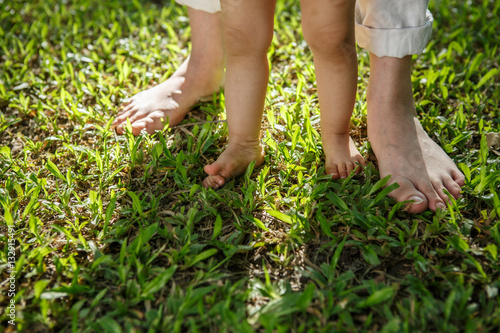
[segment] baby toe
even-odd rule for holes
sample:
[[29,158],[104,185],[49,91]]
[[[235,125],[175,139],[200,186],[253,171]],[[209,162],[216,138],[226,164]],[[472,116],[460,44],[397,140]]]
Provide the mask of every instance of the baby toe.
[[345,163],[346,165],[346,172],[348,175],[353,171],[356,169],[356,165],[352,162],[350,161]]
[[344,179],[348,177],[348,173],[346,163],[340,162],[342,163],[338,163],[337,166],[339,173],[341,179]]
[[340,178],[340,173],[339,175],[338,169],[336,164],[333,164],[333,166],[329,166],[326,171],[328,175],[331,175],[333,180],[334,178],[335,180]]

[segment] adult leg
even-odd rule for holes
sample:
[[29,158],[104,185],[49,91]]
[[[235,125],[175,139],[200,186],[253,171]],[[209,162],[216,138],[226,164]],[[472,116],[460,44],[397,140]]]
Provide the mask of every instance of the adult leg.
[[354,8],[355,2],[351,0],[302,0],[302,27],[305,39],[313,53],[321,114],[321,131],[327,171],[334,179],[346,178],[352,170],[362,171],[356,164],[364,165],[364,161],[349,135],[349,126],[355,101],[357,84],[357,58],[355,48],[354,25]]
[[454,163],[436,143],[431,140],[417,119],[411,81],[411,54],[420,53],[427,43],[432,25],[432,19],[426,12],[428,0],[358,0],[357,17],[358,43],[370,50],[370,65],[371,71],[367,97],[368,107],[368,133],[372,147],[378,160],[381,177],[391,175],[390,184],[396,182],[401,186],[390,194],[399,202],[413,201],[407,208],[409,212],[418,213],[430,209],[445,208],[445,203],[448,199],[445,189],[458,199],[460,193],[460,187],[464,185],[464,177]]
[[233,0],[222,0],[224,46],[226,53],[226,69],[225,102],[227,116],[228,136],[228,145],[225,150],[213,164],[205,166],[205,172],[209,175],[202,184],[206,187],[219,188],[229,179],[243,173],[253,160],[258,165],[263,163],[263,155],[260,143],[260,131],[269,74],[269,66],[267,56],[267,51],[273,38],[273,28],[275,1],[271,0],[258,0],[234,2]]
[[130,120],[134,135],[138,135],[143,129],[152,134],[157,130],[162,130],[168,118],[169,126],[174,126],[181,122],[191,107],[198,102],[200,98],[211,95],[219,89],[222,83],[224,75],[224,59],[220,13],[210,13],[205,11],[188,8],[191,26],[192,53],[168,80],[154,87],[136,94],[124,105],[122,110],[118,115],[113,124],[119,134],[123,133],[127,118]]

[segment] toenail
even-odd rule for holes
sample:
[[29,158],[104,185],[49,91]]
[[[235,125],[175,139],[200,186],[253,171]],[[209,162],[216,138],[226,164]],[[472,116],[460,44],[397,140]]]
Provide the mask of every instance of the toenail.
[[412,197],[407,200],[412,201],[414,202],[411,204],[419,204],[425,201],[424,200],[424,199],[419,196],[414,196]]
[[445,204],[440,202],[441,203],[437,203],[436,206],[437,208],[444,209],[446,208]]

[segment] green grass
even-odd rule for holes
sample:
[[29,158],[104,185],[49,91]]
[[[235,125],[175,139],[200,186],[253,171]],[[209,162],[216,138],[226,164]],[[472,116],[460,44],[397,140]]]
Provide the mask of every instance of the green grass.
[[[422,124],[467,175],[462,197],[443,212],[408,215],[388,195],[373,163],[367,167],[365,175],[333,182],[324,173],[322,146],[319,140],[318,107],[311,53],[300,35],[299,1],[279,3],[275,37],[269,55],[273,68],[266,102],[264,136],[267,154],[265,166],[248,172],[218,191],[202,189],[203,165],[217,157],[226,142],[227,126],[213,120],[224,119],[222,93],[214,97],[214,103],[199,104],[181,126],[150,137],[117,136],[108,128],[122,100],[169,77],[188,53],[189,29],[185,9],[172,3],[85,0],[73,2],[3,0],[0,4],[0,190],[1,211],[0,240],[0,321],[8,328],[5,308],[10,300],[7,294],[7,225],[14,225],[16,241],[16,284],[17,327],[18,331],[131,332],[329,332],[333,331],[370,332],[487,332],[500,328],[500,266],[498,252],[500,245],[500,171],[499,148],[487,146],[485,133],[500,132],[498,106],[500,93],[498,35],[500,8],[499,1],[434,1],[430,4],[436,20],[433,38],[424,54],[414,58],[413,87]],[[369,70],[366,50],[359,50],[360,79],[352,133],[365,156],[374,161],[366,135],[366,87]]]

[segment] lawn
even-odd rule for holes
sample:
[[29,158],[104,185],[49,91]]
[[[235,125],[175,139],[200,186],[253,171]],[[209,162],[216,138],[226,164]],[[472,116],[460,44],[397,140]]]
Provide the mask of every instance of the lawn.
[[[451,203],[446,210],[412,215],[388,196],[387,179],[380,179],[366,132],[366,87],[369,75],[368,52],[359,48],[359,82],[357,102],[352,120],[352,135],[369,163],[364,174],[333,182],[325,173],[319,131],[319,112],[311,54],[301,35],[299,1],[278,1],[275,35],[269,56],[272,68],[264,115],[265,163],[216,191],[202,188],[203,166],[223,151],[227,134],[223,92],[213,95],[213,101],[197,105],[181,125],[150,136],[118,135],[109,127],[123,100],[168,78],[189,53],[189,25],[185,8],[167,2],[139,0],[24,1],[0,0],[0,285],[0,331],[49,332],[344,332],[476,332],[499,331],[500,323],[500,157],[500,147],[491,143],[500,129],[499,103],[500,89],[498,28],[500,24],[500,1],[431,0],[435,21],[434,35],[424,54],[414,58],[413,81],[417,110],[424,127],[457,164],[467,178],[462,198]],[[9,325],[11,310],[15,309],[15,325]]]

